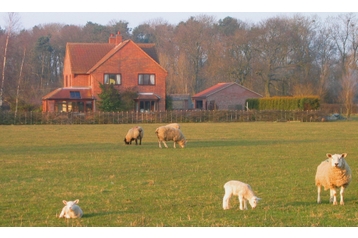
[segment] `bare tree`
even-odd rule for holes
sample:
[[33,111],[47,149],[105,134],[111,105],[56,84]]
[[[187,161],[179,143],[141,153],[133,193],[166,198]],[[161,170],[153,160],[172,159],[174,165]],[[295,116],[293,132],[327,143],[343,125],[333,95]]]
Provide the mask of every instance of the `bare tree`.
[[26,52],[26,48],[24,48],[22,61],[21,63],[19,77],[18,82],[16,96],[16,100],[14,101],[16,101],[14,117],[14,122],[15,124],[15,120],[16,120],[18,107],[19,97],[20,88],[22,76],[24,63],[25,61]]
[[3,101],[4,90],[5,76],[5,72],[7,60],[7,52],[10,38],[13,33],[16,29],[15,29],[20,19],[18,14],[16,13],[8,13],[7,17],[8,17],[6,21],[7,21],[6,39],[5,43],[4,52],[3,62],[2,75],[0,89],[0,108],[2,107]]
[[342,81],[341,86],[342,84],[341,99],[342,101],[345,106],[346,110],[346,114],[347,118],[350,118],[352,111],[354,103],[354,98],[356,93],[358,82],[358,74],[357,65],[354,59],[354,55],[352,54],[346,59],[345,64],[345,69],[342,77]]

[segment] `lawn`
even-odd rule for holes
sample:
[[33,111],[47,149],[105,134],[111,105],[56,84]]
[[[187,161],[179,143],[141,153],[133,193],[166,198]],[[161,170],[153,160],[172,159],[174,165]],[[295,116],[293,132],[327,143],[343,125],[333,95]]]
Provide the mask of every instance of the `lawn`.
[[[232,123],[181,123],[182,131],[187,139],[187,147],[174,149],[172,141],[167,143],[169,148],[160,149],[154,131],[160,124],[142,124],[145,134],[141,145],[125,145],[123,141],[125,134],[132,125],[128,124],[112,125],[56,125],[0,126],[0,227],[7,227],[274,227],[355,227],[358,223],[358,185],[356,181],[358,164],[358,121],[305,123],[295,122],[280,123],[268,122]],[[353,173],[353,180],[345,193],[345,206],[334,206],[328,203],[330,191],[324,191],[322,195],[323,204],[316,204],[317,191],[313,181],[318,164],[325,159],[326,153],[343,153],[348,152],[347,160]],[[224,183],[233,179],[249,183],[258,197],[262,198],[256,209],[240,211],[237,197],[231,199],[231,210],[222,210],[223,187]],[[85,215],[80,219],[58,219],[63,206],[62,200],[77,200]]]

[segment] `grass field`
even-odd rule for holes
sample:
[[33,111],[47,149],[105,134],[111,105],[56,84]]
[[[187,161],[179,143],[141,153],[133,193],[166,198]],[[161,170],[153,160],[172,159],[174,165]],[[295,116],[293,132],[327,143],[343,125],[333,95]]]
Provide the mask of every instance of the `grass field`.
[[[358,185],[356,181],[358,164],[358,120],[326,123],[275,123],[271,122],[245,123],[196,123],[181,124],[183,133],[188,141],[186,149],[173,148],[173,142],[168,142],[169,149],[159,149],[154,130],[160,124],[142,124],[144,131],[144,138],[141,146],[125,145],[123,139],[131,125],[62,125],[0,126],[0,227],[190,227],[355,227],[358,223]],[[313,181],[318,164],[325,159],[325,153],[343,153],[348,152],[347,160],[353,173],[353,181],[345,192],[345,206],[334,206],[328,203],[330,191],[324,191],[322,195],[323,204],[316,204],[317,191]],[[231,210],[222,210],[223,187],[224,183],[233,179],[249,183],[258,197],[262,198],[257,208],[244,211],[239,210],[238,198],[231,198]],[[58,219],[63,206],[62,200],[79,199],[84,215],[81,219]]]

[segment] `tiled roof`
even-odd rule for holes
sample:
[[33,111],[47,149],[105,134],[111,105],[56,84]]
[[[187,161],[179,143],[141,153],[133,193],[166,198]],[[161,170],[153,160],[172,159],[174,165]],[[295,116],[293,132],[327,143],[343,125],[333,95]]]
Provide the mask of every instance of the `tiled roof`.
[[[41,99],[46,100],[52,100],[71,99],[70,91],[71,92],[79,92],[80,94],[80,99],[93,99],[91,91],[91,88],[87,87],[67,87],[65,88],[59,88],[53,91],[46,95]],[[79,99],[77,98],[72,98],[75,99]]]
[[229,86],[235,84],[233,83],[219,83],[202,91],[192,96],[193,98],[196,97],[206,97],[223,89]]
[[[130,40],[126,40],[117,45],[112,44],[108,43],[67,43],[67,45],[71,66],[72,72],[75,74],[84,74],[89,73],[105,62],[107,60],[114,54],[126,45]],[[157,53],[155,49],[155,44],[147,44],[139,43],[138,46],[155,61],[159,64],[159,59]]]
[[138,93],[138,95],[136,99],[139,100],[139,99],[142,100],[159,100],[160,98],[161,97],[153,93]]
[[71,68],[73,73],[78,74],[84,74],[106,55],[114,46],[113,44],[105,43],[67,43],[68,50],[69,56],[71,63]]
[[137,43],[138,46],[146,53],[152,58],[159,64],[159,59],[157,53],[155,49],[155,44],[145,43],[147,44],[141,43]]
[[217,92],[233,85],[237,85],[256,94],[260,96],[259,94],[249,89],[245,88],[245,87],[234,82],[229,82],[231,83],[219,83],[200,92],[192,96],[192,98],[205,98]]
[[105,55],[88,70],[87,73],[91,73],[92,72],[101,65],[105,62],[113,55],[126,45],[129,41],[129,40],[122,42],[114,47],[109,51],[108,51],[106,55]]

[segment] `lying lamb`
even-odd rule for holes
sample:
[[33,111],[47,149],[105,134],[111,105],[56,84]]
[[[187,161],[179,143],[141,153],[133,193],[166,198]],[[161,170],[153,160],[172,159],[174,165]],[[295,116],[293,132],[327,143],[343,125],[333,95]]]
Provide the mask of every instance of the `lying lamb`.
[[63,207],[62,211],[59,217],[60,218],[64,217],[67,218],[81,218],[83,215],[83,213],[81,209],[77,204],[79,203],[79,201],[78,199],[74,201],[69,201],[63,200],[63,202],[65,205],[65,207]]
[[344,200],[343,196],[345,188],[347,188],[351,181],[352,177],[351,171],[349,166],[345,159],[347,152],[342,154],[325,154],[329,158],[322,162],[317,168],[315,179],[315,183],[317,187],[318,192],[317,203],[321,203],[320,192],[321,194],[321,186],[323,186],[325,190],[330,189],[330,202],[333,202],[333,205],[337,205],[336,188],[341,187],[340,192],[340,205],[344,205]]
[[137,142],[139,139],[139,143],[141,146],[141,142],[144,134],[143,128],[139,127],[141,126],[137,126],[130,129],[129,130],[126,135],[124,139],[125,144],[132,144],[130,143],[134,140],[136,143],[137,146],[138,144],[138,142]]
[[159,144],[159,148],[162,148],[161,143],[162,142],[167,149],[168,147],[165,141],[173,141],[174,143],[174,148],[176,148],[176,143],[177,143],[182,147],[180,148],[184,148],[186,144],[186,140],[184,136],[180,130],[172,127],[170,126],[159,126],[155,131],[155,132],[157,135]]
[[165,125],[168,126],[178,129],[180,129],[180,125],[177,123],[172,123]]
[[225,192],[225,194],[223,198],[223,209],[226,210],[230,208],[229,206],[229,202],[232,195],[237,196],[238,196],[239,201],[240,205],[240,210],[244,210],[243,209],[247,210],[247,202],[248,200],[253,210],[257,205],[258,201],[262,199],[257,197],[256,197],[249,184],[244,183],[240,181],[234,180],[233,180],[226,182],[224,186]]

